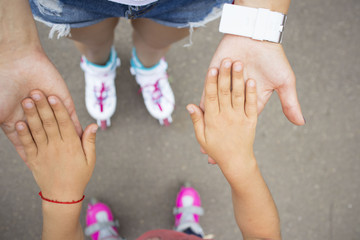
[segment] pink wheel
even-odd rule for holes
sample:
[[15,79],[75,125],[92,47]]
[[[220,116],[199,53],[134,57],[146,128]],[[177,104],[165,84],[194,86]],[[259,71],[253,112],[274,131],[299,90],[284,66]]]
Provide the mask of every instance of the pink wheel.
[[164,125],[165,126],[167,127],[170,126],[170,122],[169,122],[168,118],[164,118],[166,119],[163,119]]
[[101,120],[101,128],[102,130],[106,130],[107,126],[107,124],[106,120]]

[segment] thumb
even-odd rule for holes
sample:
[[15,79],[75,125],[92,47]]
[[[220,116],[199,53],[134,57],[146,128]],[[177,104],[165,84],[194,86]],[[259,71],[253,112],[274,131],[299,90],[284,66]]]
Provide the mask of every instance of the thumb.
[[82,136],[82,144],[83,148],[88,164],[94,166],[96,159],[95,143],[96,141],[96,132],[98,128],[98,125],[94,124],[90,124],[92,125],[87,126]]
[[305,124],[305,120],[302,113],[299,101],[298,101],[295,83],[295,81],[294,80],[293,84],[289,84],[281,86],[280,88],[276,90],[279,96],[282,106],[283,111],[288,120],[294,124],[299,125],[303,125]]
[[202,110],[197,106],[193,104],[189,104],[186,108],[190,114],[192,120],[195,133],[197,139],[201,146],[205,143],[205,133],[204,129],[205,129],[204,119],[204,115]]

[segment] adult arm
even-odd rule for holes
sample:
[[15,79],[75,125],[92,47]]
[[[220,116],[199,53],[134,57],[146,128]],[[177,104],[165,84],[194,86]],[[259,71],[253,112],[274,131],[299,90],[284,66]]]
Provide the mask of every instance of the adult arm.
[[247,81],[245,87],[243,75],[243,64],[237,61],[232,66],[232,62],[229,58],[221,61],[219,74],[216,68],[211,68],[208,73],[205,85],[204,112],[198,107],[192,104],[187,107],[191,115],[193,121],[196,137],[201,146],[218,165],[232,188],[232,197],[236,221],[243,235],[244,239],[248,240],[261,239],[281,239],[279,219],[276,207],[269,190],[263,178],[257,165],[253,150],[253,144],[255,136],[255,130],[257,119],[257,104],[256,81],[251,79]]
[[23,111],[20,104],[21,100],[28,96],[29,92],[33,89],[40,89],[47,94],[55,94],[63,101],[75,125],[78,134],[81,135],[82,131],[79,121],[76,114],[74,104],[66,85],[59,73],[44,53],[39,40],[37,30],[32,15],[28,0],[13,0],[11,1],[0,1],[0,102],[0,125],[4,132],[13,144],[22,159],[26,162],[26,155],[17,135],[15,129],[15,123],[19,120],[25,120]]
[[[296,90],[296,78],[281,44],[255,40],[245,37],[228,34],[225,33],[212,59],[209,67],[219,67],[221,60],[228,57],[234,60],[241,60],[245,66],[245,71],[244,73],[245,79],[256,79],[257,83],[257,90],[258,96],[257,104],[258,114],[262,111],[274,91],[277,92],[281,102],[283,111],[288,120],[297,125],[302,125],[306,123],[302,113]],[[291,0],[235,0],[234,4],[249,7],[271,9],[269,10],[287,14]],[[204,91],[200,103],[200,107],[204,110]],[[208,159],[209,163],[216,163],[210,156]],[[206,154],[205,149],[201,149],[202,153]]]

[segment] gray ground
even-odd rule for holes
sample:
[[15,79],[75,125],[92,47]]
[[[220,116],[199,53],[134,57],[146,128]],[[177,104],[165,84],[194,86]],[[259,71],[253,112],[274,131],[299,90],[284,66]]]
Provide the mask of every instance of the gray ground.
[[[283,44],[297,77],[297,89],[307,124],[303,127],[292,126],[283,115],[278,98],[274,95],[260,116],[255,147],[256,155],[264,176],[272,192],[280,213],[284,239],[312,239],[351,240],[360,239],[360,136],[359,132],[360,114],[360,14],[360,2],[356,0],[339,1],[331,0],[306,1],[293,1]],[[234,221],[229,188],[217,166],[208,165],[204,156],[200,154],[193,132],[191,122],[185,109],[186,103],[199,103],[206,69],[221,36],[217,30],[218,22],[211,23],[194,34],[194,45],[190,48],[182,48],[187,39],[175,45],[168,54],[169,70],[178,106],[173,116],[174,122],[169,128],[163,128],[147,113],[140,95],[136,94],[138,88],[128,70],[131,46],[130,27],[128,22],[122,21],[117,29],[116,47],[123,61],[117,77],[118,105],[116,114],[112,119],[112,128],[98,134],[97,151],[98,160],[96,168],[87,189],[85,205],[91,196],[97,197],[110,205],[121,224],[120,231],[125,238],[132,239],[149,229],[160,228],[171,228],[173,223],[172,210],[177,190],[183,181],[190,181],[200,192],[206,213],[201,222],[206,232],[215,234],[218,239],[240,239],[241,235]],[[41,201],[37,195],[38,189],[31,174],[4,135],[0,134],[1,167],[0,172],[1,207],[0,220],[0,239],[39,239],[41,231]],[[83,76],[79,66],[79,54],[69,40],[47,40],[48,28],[39,24],[39,32],[46,51],[65,79],[73,96],[81,122],[84,126],[94,121],[88,115],[84,105]],[[85,206],[81,218],[84,225]]]

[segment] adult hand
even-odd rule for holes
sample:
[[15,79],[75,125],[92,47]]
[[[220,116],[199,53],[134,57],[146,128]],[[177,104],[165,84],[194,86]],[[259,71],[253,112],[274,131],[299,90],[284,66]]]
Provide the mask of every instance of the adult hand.
[[[270,97],[274,90],[278,93],[282,106],[283,111],[288,120],[297,125],[305,125],[305,120],[302,114],[296,91],[296,81],[295,76],[285,54],[281,44],[257,41],[249,38],[225,34],[218,47],[212,59],[209,67],[214,67],[219,68],[222,59],[226,58],[230,58],[234,61],[239,60],[244,64],[244,76],[245,80],[250,79],[256,79],[257,85],[257,108],[259,113],[263,110]],[[204,109],[204,92],[200,104],[200,108]],[[214,163],[213,159],[209,158],[209,163]]]
[[28,97],[31,90],[36,89],[40,89],[47,95],[57,95],[63,102],[75,125],[76,131],[80,137],[82,133],[82,129],[75,111],[74,104],[66,85],[59,73],[46,56],[40,47],[23,46],[22,48],[18,47],[3,49],[0,52],[0,87],[1,91],[0,98],[0,123],[1,127],[16,149],[22,159],[27,162],[26,154],[17,134],[15,128],[15,123],[20,120],[26,120],[21,106],[21,102],[24,98]]
[[[209,67],[215,67],[219,68],[222,59],[226,58],[230,58],[234,61],[239,60],[244,63],[245,79],[256,79],[257,83],[257,88],[258,98],[257,102],[258,112],[259,113],[263,110],[271,95],[274,90],[278,93],[282,106],[283,111],[288,120],[297,125],[304,125],[305,121],[302,114],[296,91],[296,81],[295,76],[285,54],[281,44],[257,41],[252,39],[233,35],[225,34],[218,47],[212,59]],[[203,97],[200,105],[203,106]]]

